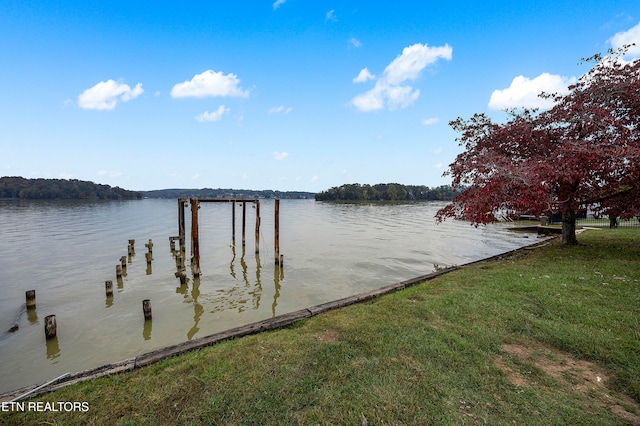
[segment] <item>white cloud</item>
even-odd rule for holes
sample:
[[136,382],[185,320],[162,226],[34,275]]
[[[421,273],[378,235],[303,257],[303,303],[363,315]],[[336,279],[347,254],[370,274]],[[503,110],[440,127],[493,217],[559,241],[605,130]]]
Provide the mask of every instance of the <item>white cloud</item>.
[[293,108],[289,107],[279,106],[277,107],[273,107],[268,110],[268,113],[271,114],[281,114],[285,115],[291,112]]
[[355,83],[361,83],[375,78],[375,77],[365,66],[360,72],[357,77],[353,79],[354,84]]
[[421,121],[422,125],[427,126],[437,124],[440,120],[441,119],[437,118],[433,117],[435,118],[428,118],[424,119]]
[[414,80],[419,77],[422,70],[427,66],[435,62],[440,58],[451,60],[452,56],[452,48],[447,45],[439,47],[430,47],[427,45],[418,43],[404,48],[402,54],[392,61],[385,69],[384,76],[390,85],[399,84],[407,80]]
[[627,45],[635,44],[635,46],[631,46],[628,51],[626,56],[634,58],[640,57],[640,23],[625,32],[620,32],[614,35],[609,41],[613,49],[617,49]]
[[349,41],[353,47],[358,48],[362,46],[362,45],[361,41],[353,37],[349,40]]
[[202,122],[206,122],[219,121],[223,115],[231,111],[223,105],[220,105],[216,111],[212,112],[207,111],[195,117],[198,121]]
[[335,10],[332,9],[326,13],[326,20],[329,21],[337,22],[337,17],[335,14]]
[[126,102],[137,97],[143,93],[142,84],[138,83],[133,89],[126,84],[120,83],[110,79],[106,81],[102,81],[94,86],[86,90],[78,96],[78,106],[84,109],[107,110],[113,110],[119,102]]
[[275,10],[277,9],[287,1],[285,0],[276,0],[273,4],[273,9]]
[[175,98],[192,97],[249,97],[249,92],[244,90],[239,86],[240,81],[236,75],[231,73],[225,75],[221,72],[215,72],[212,70],[207,70],[200,74],[197,74],[190,80],[174,85],[171,91],[171,96]]
[[[440,59],[452,60],[452,48],[447,44],[440,47],[430,47],[425,44],[418,43],[404,48],[401,54],[396,57],[385,69],[382,75],[376,79],[375,87],[367,92],[355,96],[351,102],[358,110],[366,112],[383,109],[386,105],[388,109],[404,108],[412,104],[420,95],[420,91],[408,85],[404,85],[405,82],[415,80],[420,77],[422,70]],[[367,77],[372,74],[365,67],[353,81],[358,82],[366,81]]]
[[488,105],[489,109],[502,110],[512,108],[534,108],[547,109],[553,107],[553,101],[549,99],[544,99],[538,96],[543,92],[564,94],[568,93],[568,86],[577,82],[575,77],[565,77],[548,73],[544,73],[534,78],[530,79],[521,75],[514,78],[509,88],[501,90],[495,90],[491,95]]
[[273,158],[277,161],[281,161],[287,158],[290,155],[286,152],[273,152]]
[[379,110],[384,108],[384,97],[381,91],[376,84],[376,88],[367,92],[356,96],[350,102],[359,110],[365,112]]
[[320,176],[315,175],[311,177],[311,182],[315,182],[318,181],[319,177]]

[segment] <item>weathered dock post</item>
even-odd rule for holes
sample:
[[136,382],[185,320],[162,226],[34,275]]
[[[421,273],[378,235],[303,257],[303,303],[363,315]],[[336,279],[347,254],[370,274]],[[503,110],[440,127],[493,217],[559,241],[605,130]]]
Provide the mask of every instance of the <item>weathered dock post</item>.
[[126,271],[127,265],[127,256],[123,256],[120,258],[121,264],[121,265],[123,273],[127,272]]
[[47,339],[55,338],[57,334],[57,330],[56,317],[55,315],[50,315],[46,317],[45,318],[45,323],[44,325],[45,335]]
[[35,309],[36,307],[36,291],[34,290],[28,290],[30,291],[26,291],[26,301],[25,306],[26,304],[26,309]]
[[132,255],[134,252],[135,254],[135,239],[129,239],[128,242],[129,247],[130,247]]
[[120,264],[116,265],[116,278],[122,278],[122,266],[123,265]]
[[201,272],[200,267],[199,235],[198,215],[199,205],[199,200],[194,198],[190,200],[191,204],[192,219],[191,224],[192,225],[191,232],[192,254],[192,268],[194,276],[199,276]]
[[171,236],[170,238],[169,236],[170,248],[172,253],[176,252],[175,246],[175,242],[176,240],[180,240],[180,237],[178,236]]
[[282,266],[280,261],[279,234],[279,214],[280,200],[275,198],[274,215],[274,246],[275,260],[275,264]]
[[113,282],[112,280],[108,280],[106,281],[105,282],[105,286],[106,296],[107,298],[112,297],[113,297]]
[[151,304],[149,299],[146,299],[142,301],[143,312],[145,320],[151,320],[152,318]]
[[186,244],[185,227],[185,214],[184,210],[186,206],[186,199],[178,199],[178,222],[179,240],[179,244],[182,252]]
[[146,245],[144,246],[148,248],[148,253],[151,254],[152,254],[153,250],[153,245],[152,239],[149,239],[148,243],[144,244]]
[[236,199],[232,200],[232,243],[235,247],[235,242],[236,222]]
[[259,255],[259,243],[260,225],[261,221],[260,212],[260,204],[259,200],[256,200],[255,203],[256,213],[255,234],[255,253]]
[[176,278],[179,278],[181,285],[184,285],[186,283],[187,279],[186,273],[184,269],[178,269],[175,274],[174,274]]
[[281,254],[279,260],[279,265],[282,269],[284,266],[284,256],[285,255]]
[[242,245],[244,248],[246,241],[245,237],[246,229],[246,201],[243,201],[242,204]]

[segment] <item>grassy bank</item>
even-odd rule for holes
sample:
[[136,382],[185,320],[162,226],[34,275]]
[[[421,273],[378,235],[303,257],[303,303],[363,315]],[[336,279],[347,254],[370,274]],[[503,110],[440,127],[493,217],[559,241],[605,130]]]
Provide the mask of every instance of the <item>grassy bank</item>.
[[310,424],[370,425],[389,424],[640,424],[640,231],[633,229],[588,231],[580,236],[581,246],[563,247],[554,242],[503,259],[475,264],[380,299],[323,314],[283,329],[230,341],[161,362],[150,367],[76,385],[36,399],[47,402],[88,402],[88,412],[44,412],[12,413],[0,412],[0,424],[53,424],[166,425],[183,424],[259,425]]

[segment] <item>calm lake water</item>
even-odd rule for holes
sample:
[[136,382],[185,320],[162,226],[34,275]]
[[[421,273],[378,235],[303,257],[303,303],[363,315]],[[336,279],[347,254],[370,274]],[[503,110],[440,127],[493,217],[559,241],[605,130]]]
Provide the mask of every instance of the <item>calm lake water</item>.
[[[41,383],[68,372],[72,373],[133,357],[146,352],[234,327],[362,292],[429,273],[437,266],[459,265],[537,242],[534,236],[508,231],[506,226],[471,227],[467,222],[450,221],[436,225],[434,214],[444,203],[427,203],[384,205],[318,203],[312,200],[281,200],[280,205],[280,252],[285,257],[282,271],[274,263],[274,201],[260,200],[261,225],[259,255],[255,254],[255,209],[247,203],[246,247],[241,246],[242,209],[236,207],[236,242],[232,240],[232,205],[227,203],[203,203],[199,212],[202,277],[195,281],[187,267],[189,281],[183,286],[175,276],[176,264],[168,239],[178,234],[178,200],[145,200],[90,203],[86,202],[0,201],[0,393],[32,384]],[[17,332],[7,333],[16,321],[27,290],[36,290],[36,310],[21,315]],[[135,255],[131,257],[121,284],[116,282],[115,268],[126,254],[129,239],[135,239]],[[44,317],[55,313],[58,327],[57,339],[46,341],[44,334]],[[145,324],[142,309],[143,299],[151,299],[153,319]],[[150,238],[154,242],[152,267],[148,268],[145,260],[146,244]],[[114,298],[105,297],[105,280],[114,280]],[[187,207],[187,258],[189,254],[190,211]]]

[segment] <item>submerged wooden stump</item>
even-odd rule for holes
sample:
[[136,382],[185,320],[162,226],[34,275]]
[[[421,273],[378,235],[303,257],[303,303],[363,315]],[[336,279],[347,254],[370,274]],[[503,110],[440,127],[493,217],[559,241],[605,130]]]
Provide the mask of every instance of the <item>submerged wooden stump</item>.
[[34,290],[28,290],[30,291],[26,291],[26,309],[35,309],[36,305],[36,291]]
[[49,339],[56,337],[57,333],[56,315],[50,315],[46,317],[45,318],[45,322],[44,326],[45,334],[46,338]]
[[113,282],[112,280],[108,280],[106,281],[105,282],[105,286],[106,296],[108,297],[112,297],[113,295]]
[[142,301],[143,311],[145,320],[149,320],[152,319],[151,304],[149,299],[146,299]]

